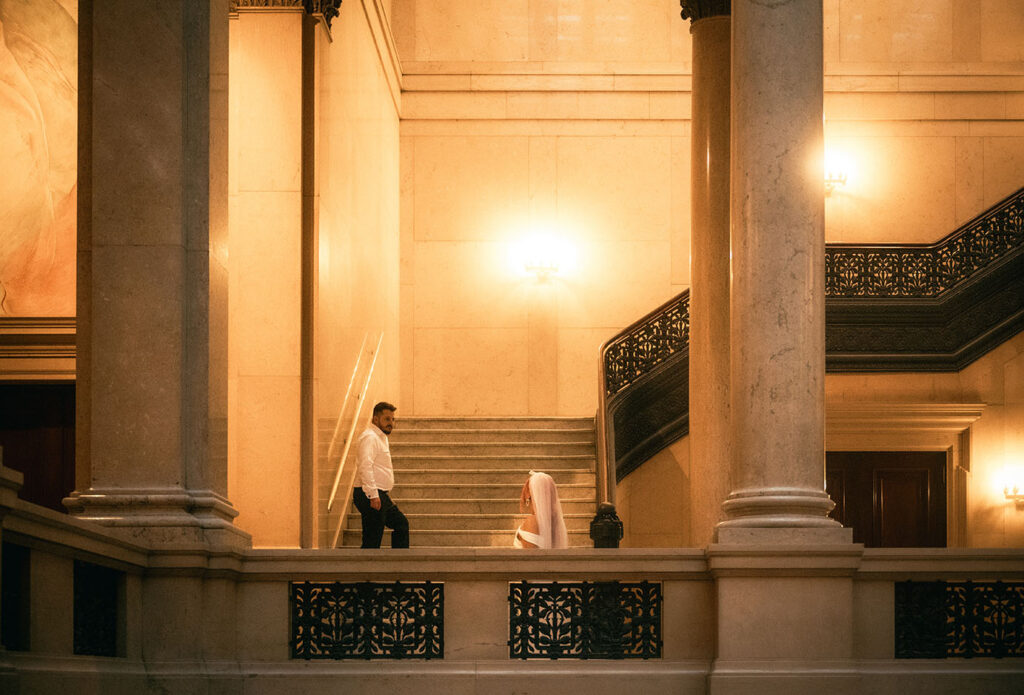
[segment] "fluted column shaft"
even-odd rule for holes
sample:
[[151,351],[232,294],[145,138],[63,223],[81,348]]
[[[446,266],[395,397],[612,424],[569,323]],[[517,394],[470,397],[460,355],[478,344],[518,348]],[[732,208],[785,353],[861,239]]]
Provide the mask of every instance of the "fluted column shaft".
[[717,16],[696,16],[691,27],[692,47],[691,227],[690,248],[691,267],[689,368],[690,372],[690,455],[693,486],[690,508],[692,543],[699,546],[710,542],[715,527],[721,516],[721,503],[729,491],[730,451],[729,411],[730,331],[729,304],[730,196],[730,65],[731,23],[727,2]]
[[732,145],[731,426],[733,434],[734,488],[723,505],[728,520],[719,527],[835,527],[827,515],[833,505],[824,491],[824,213],[821,160],[822,152],[823,18],[820,0],[734,0],[732,7]]

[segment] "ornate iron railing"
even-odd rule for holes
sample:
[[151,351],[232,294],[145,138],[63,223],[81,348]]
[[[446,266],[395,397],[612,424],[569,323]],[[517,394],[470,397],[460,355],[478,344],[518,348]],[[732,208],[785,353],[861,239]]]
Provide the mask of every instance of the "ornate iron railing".
[[444,584],[427,582],[418,583],[380,583],[304,582],[291,584],[291,659],[443,659]]
[[902,582],[895,584],[895,656],[902,659],[921,658],[1024,657],[1024,582],[936,582]]
[[[899,245],[864,245],[828,244],[825,251],[827,370],[832,371],[946,371],[960,369],[1020,330],[1024,321],[1024,195],[1023,188],[935,244]],[[664,380],[667,364],[680,366],[689,349],[689,291],[683,292],[632,324],[602,346],[599,364],[599,401],[597,417],[598,466],[603,501],[614,501],[614,480],[624,474],[617,465],[629,448],[627,473],[669,441],[688,432],[687,382],[682,378],[658,388],[652,387],[654,373]],[[644,422],[633,428],[628,443],[616,434],[615,409],[637,411],[636,403],[623,405],[642,383],[644,391],[672,393],[674,412],[661,414],[674,420]]]
[[687,290],[652,312],[608,342],[603,350],[605,394],[610,397],[627,387],[677,352],[688,348],[689,334],[689,291]]
[[1024,189],[984,213],[939,242],[932,244],[902,245],[893,244],[863,245],[836,244],[826,246],[826,297],[890,297],[929,298],[936,297],[952,289],[974,274],[998,261],[1007,251],[1024,245]]
[[661,620],[662,593],[660,584],[644,582],[523,582],[510,584],[509,595],[510,614],[509,639],[510,658],[564,658],[593,659],[660,658],[662,647]]

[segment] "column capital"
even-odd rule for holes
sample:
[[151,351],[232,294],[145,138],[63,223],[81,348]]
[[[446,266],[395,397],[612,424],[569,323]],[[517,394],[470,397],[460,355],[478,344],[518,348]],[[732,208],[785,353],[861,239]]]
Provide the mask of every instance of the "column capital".
[[241,10],[245,11],[252,10],[285,9],[300,9],[314,16],[322,16],[329,30],[334,18],[339,15],[342,0],[229,0],[229,12],[234,14]]
[[684,20],[689,20],[693,22],[703,19],[716,16],[729,16],[731,12],[731,0],[680,0],[681,11],[681,15]]

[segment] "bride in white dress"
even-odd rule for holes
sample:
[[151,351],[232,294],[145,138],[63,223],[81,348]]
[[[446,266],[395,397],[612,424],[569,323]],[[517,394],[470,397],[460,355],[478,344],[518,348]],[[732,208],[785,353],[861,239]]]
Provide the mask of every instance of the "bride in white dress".
[[567,533],[557,489],[551,476],[545,473],[531,471],[528,478],[522,489],[520,503],[520,512],[530,514],[517,529],[513,543],[513,548],[568,548]]

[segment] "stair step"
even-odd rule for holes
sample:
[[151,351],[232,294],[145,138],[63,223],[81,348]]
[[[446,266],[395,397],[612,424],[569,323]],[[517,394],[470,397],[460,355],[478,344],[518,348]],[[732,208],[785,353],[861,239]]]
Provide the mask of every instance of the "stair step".
[[480,454],[499,455],[561,455],[594,453],[594,443],[577,443],[537,441],[531,442],[461,442],[459,443],[435,441],[411,443],[394,442],[389,445],[394,460],[407,454],[455,456]]
[[[434,513],[418,514],[405,514],[412,530],[453,530],[504,531],[513,532],[522,522],[526,515],[519,514],[438,514]],[[592,510],[590,514],[565,514],[564,519],[568,530],[587,531],[594,515]],[[361,530],[361,517],[359,512],[349,513],[346,530]]]
[[470,469],[492,469],[517,470],[525,473],[531,470],[548,472],[549,470],[564,469],[595,470],[596,458],[594,454],[573,454],[548,456],[507,454],[493,455],[486,454],[468,455],[419,454],[404,453],[393,457],[393,463],[397,471],[425,468]]
[[[396,495],[395,499],[404,514],[437,513],[440,508],[454,513],[477,514],[497,514],[512,516],[519,514],[519,500],[518,494],[513,498],[483,498],[479,497],[455,498],[403,498]],[[584,514],[594,515],[596,511],[596,500],[592,497],[588,499],[562,499],[563,515]],[[320,501],[321,509],[326,509],[326,498]],[[349,513],[357,513],[353,505],[349,504]]]
[[[474,498],[519,500],[522,483],[468,485],[454,485],[447,483],[407,484],[403,482],[396,485],[393,491],[395,500],[410,499],[435,499],[442,496],[455,499]],[[584,499],[595,500],[594,484],[567,484],[559,486],[559,495],[561,500],[575,500]]]
[[592,425],[586,428],[562,428],[558,429],[536,428],[511,429],[481,428],[453,428],[449,429],[396,427],[389,438],[392,445],[419,442],[463,442],[467,443],[514,442],[568,442],[594,445],[594,429]]
[[[395,476],[398,483],[396,487],[425,484],[439,484],[463,486],[488,485],[516,485],[520,487],[526,482],[528,471],[514,470],[429,468],[431,469],[396,469]],[[587,470],[552,470],[550,473],[559,489],[564,485],[572,484],[594,486],[596,482],[594,472]]]
[[[435,547],[511,547],[514,533],[513,529],[498,531],[410,531],[410,546],[414,548]],[[592,547],[592,541],[589,537],[589,531],[569,531],[569,547]],[[361,530],[346,530],[343,535],[343,545],[349,547],[358,547],[361,542]],[[390,547],[390,531],[385,530],[382,547]]]

